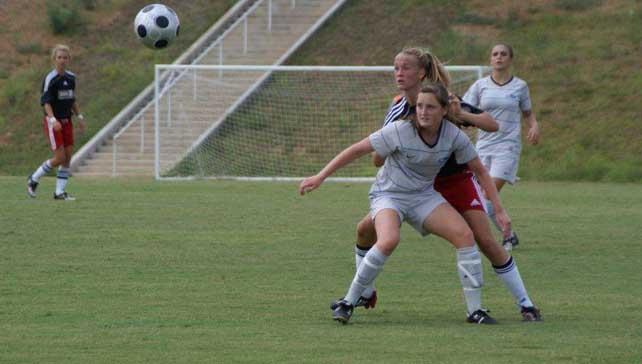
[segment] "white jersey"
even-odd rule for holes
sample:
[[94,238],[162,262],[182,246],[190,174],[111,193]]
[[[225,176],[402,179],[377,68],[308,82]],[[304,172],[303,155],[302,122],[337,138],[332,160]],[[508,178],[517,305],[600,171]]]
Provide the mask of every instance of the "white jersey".
[[386,159],[384,166],[380,168],[375,181],[371,188],[370,194],[383,192],[408,194],[421,193],[428,191],[433,188],[434,179],[452,154],[455,153],[455,157],[458,163],[466,163],[477,157],[475,149],[467,136],[462,131],[449,121],[443,119],[438,134],[437,141],[432,145],[428,145],[420,136],[412,121],[399,121],[391,123],[369,136],[371,144],[378,155]]
[[480,130],[478,135],[477,148],[480,153],[521,152],[521,112],[531,110],[531,103],[528,86],[525,81],[513,76],[509,81],[502,85],[497,84],[491,77],[487,76],[475,82],[464,95],[463,100],[489,113],[499,123],[499,130],[495,132],[487,132]]

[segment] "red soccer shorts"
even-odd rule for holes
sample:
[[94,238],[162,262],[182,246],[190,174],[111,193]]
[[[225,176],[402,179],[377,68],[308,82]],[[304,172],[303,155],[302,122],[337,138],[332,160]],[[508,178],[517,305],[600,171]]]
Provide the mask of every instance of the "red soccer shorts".
[[469,210],[478,210],[485,211],[483,194],[480,187],[474,178],[473,173],[468,170],[445,177],[438,176],[435,181],[434,187],[460,214]]
[[62,125],[62,129],[59,131],[54,131],[52,126],[49,125],[47,121],[47,117],[45,116],[43,121],[44,131],[46,137],[53,151],[61,147],[74,146],[73,125],[71,119],[57,119]]

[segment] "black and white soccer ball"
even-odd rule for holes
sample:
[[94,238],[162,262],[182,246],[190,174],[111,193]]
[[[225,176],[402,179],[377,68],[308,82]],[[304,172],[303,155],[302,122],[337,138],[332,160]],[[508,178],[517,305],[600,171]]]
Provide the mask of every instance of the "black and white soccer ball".
[[153,49],[162,49],[167,47],[179,35],[180,23],[177,14],[170,8],[161,4],[150,4],[141,9],[137,15],[134,22],[134,30],[139,40],[146,46]]

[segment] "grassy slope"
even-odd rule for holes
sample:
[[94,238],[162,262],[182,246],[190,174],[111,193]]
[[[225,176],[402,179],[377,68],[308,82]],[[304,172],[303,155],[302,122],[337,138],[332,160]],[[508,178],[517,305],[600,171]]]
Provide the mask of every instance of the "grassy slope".
[[543,142],[538,148],[524,147],[520,176],[531,179],[642,180],[642,74],[640,70],[642,26],[642,3],[632,0],[595,1],[587,0],[561,0],[526,2],[500,1],[494,6],[483,0],[433,1],[406,0],[395,2],[380,0],[352,1],[309,42],[290,60],[291,64],[359,64],[372,65],[389,64],[397,51],[405,45],[429,46],[441,59],[453,64],[487,64],[489,47],[496,41],[507,41],[516,48],[515,73],[529,83],[535,112],[542,126]]
[[78,138],[77,146],[81,145],[100,129],[152,80],[154,63],[170,63],[188,47],[230,7],[234,4],[236,0],[223,0],[163,1],[178,13],[182,21],[180,38],[166,51],[155,51],[144,48],[137,40],[133,32],[132,22],[138,10],[150,2],[145,0],[126,1],[122,0],[98,1],[94,11],[81,10],[80,15],[86,26],[71,34],[52,35],[48,23],[45,0],[35,0],[25,4],[21,2],[11,2],[0,7],[0,20],[7,25],[0,33],[0,47],[5,57],[0,63],[0,107],[4,111],[0,118],[0,175],[7,174],[25,175],[49,155],[41,130],[41,110],[39,106],[39,89],[44,75],[50,70],[49,51],[52,45],[61,42],[71,46],[74,58],[70,67],[79,77],[79,102],[88,122],[88,133]]
[[513,302],[485,259],[484,304],[501,323],[494,328],[465,324],[461,289],[456,275],[453,248],[436,237],[421,238],[404,223],[402,242],[376,282],[381,297],[375,310],[357,310],[350,325],[341,326],[331,321],[328,301],[343,294],[354,272],[354,223],[366,212],[368,184],[329,183],[307,197],[296,195],[296,184],[219,182],[152,183],[148,180],[75,180],[70,183],[79,200],[67,203],[50,199],[54,178],[44,178],[38,199],[26,198],[22,177],[0,178],[0,199],[4,203],[0,247],[0,362],[5,363],[510,363],[640,363],[642,288],[639,283],[640,231],[642,188],[639,184],[560,183],[527,182],[502,193],[523,241],[514,254],[532,299],[541,307],[545,321],[537,324],[523,324]]
[[[543,129],[543,144],[537,148],[525,147],[520,175],[530,179],[642,180],[642,125],[640,55],[642,27],[642,4],[634,0],[542,0],[531,2],[498,1],[491,5],[481,0],[446,1],[442,0],[353,0],[290,60],[290,64],[353,64],[374,65],[389,64],[397,51],[406,44],[428,46],[443,59],[452,64],[485,64],[488,48],[496,40],[508,41],[516,47],[515,73],[529,82],[535,110]],[[69,43],[79,51],[73,68],[81,77],[81,102],[92,121],[89,134],[79,141],[84,141],[114,115],[151,79],[151,65],[156,62],[169,62],[205,27],[206,19],[211,23],[224,6],[217,2],[202,0],[189,2],[167,1],[181,13],[183,28],[181,41],[168,52],[153,52],[142,49],[131,34],[130,21],[143,1],[128,2],[113,0],[84,15],[101,19],[88,25],[89,37],[80,35],[58,38]],[[26,174],[48,154],[40,132],[36,90],[42,76],[49,68],[45,53],[52,39],[42,36],[34,41],[26,35],[18,36],[9,29],[0,34],[0,46],[8,44],[12,52],[30,58],[21,64],[12,66],[6,59],[0,65],[0,88],[5,95],[0,102],[0,107],[9,111],[0,117],[0,174]],[[46,33],[46,25],[37,22],[27,34]],[[44,13],[43,6],[34,6],[33,11]],[[7,95],[19,95],[13,104]],[[118,82],[126,74],[126,83]],[[49,41],[37,43],[43,37]],[[469,12],[460,9],[475,9]]]

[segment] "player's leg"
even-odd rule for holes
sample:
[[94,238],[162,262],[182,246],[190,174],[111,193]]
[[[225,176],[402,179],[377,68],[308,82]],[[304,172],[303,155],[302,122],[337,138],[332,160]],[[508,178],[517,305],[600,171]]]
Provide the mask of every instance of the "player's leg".
[[[355,271],[357,271],[367,253],[376,242],[376,232],[374,222],[369,213],[357,224],[356,234],[357,232],[357,242],[354,249],[355,253]],[[355,307],[363,306],[367,309],[374,308],[377,300],[377,293],[373,282],[369,285],[368,285],[355,305]],[[338,307],[339,303],[343,298],[336,300],[331,303],[330,307],[333,311]]]
[[45,117],[43,120],[43,129],[45,137],[47,140],[53,153],[53,157],[43,162],[27,179],[27,192],[30,197],[36,197],[36,190],[40,181],[40,178],[49,173],[57,166],[61,164],[65,159],[65,152],[63,146],[64,144],[63,135],[61,130],[54,130],[54,126],[49,124]]
[[435,208],[431,214],[427,217],[424,223],[424,228],[428,231],[445,239],[451,243],[457,250],[457,270],[462,286],[467,309],[467,321],[473,323],[488,324],[492,324],[496,323],[481,306],[481,289],[483,285],[483,275],[481,263],[481,257],[473,239],[473,235],[466,223],[458,212],[448,204],[444,203]]
[[[357,225],[357,242],[355,246],[355,257],[356,269],[358,269],[366,254],[376,242],[377,237],[374,222],[370,214],[367,214]],[[364,291],[362,295],[363,299],[358,302],[357,306],[363,305],[366,309],[373,308],[376,304],[376,290],[374,286],[374,280]]]
[[66,188],[70,174],[70,169],[69,169],[71,158],[73,154],[73,145],[69,146],[64,146],[64,162],[60,164],[57,172],[56,181],[56,188],[54,196],[57,199],[73,200],[73,197],[66,193]]
[[528,294],[514,258],[507,253],[495,240],[490,228],[486,214],[483,211],[475,210],[464,211],[462,215],[473,232],[476,241],[483,254],[489,259],[498,278],[502,281],[514,298],[525,320],[530,321],[538,321],[542,319],[538,309],[535,308]]
[[62,131],[64,146],[64,160],[60,165],[58,169],[56,181],[56,190],[54,195],[54,199],[71,200],[75,199],[66,192],[66,188],[70,174],[70,162],[73,155],[74,144],[73,131],[73,125],[71,120],[65,120],[62,124]]
[[[482,161],[489,171],[489,173],[493,180],[498,191],[502,189],[506,183],[515,184],[517,179],[517,173],[519,162],[519,154],[511,153],[492,155],[486,158],[488,165]],[[509,251],[520,243],[515,231],[511,231],[508,238],[504,239],[502,244],[507,251]],[[496,219],[495,212],[491,202],[486,199],[485,204],[486,210],[490,219],[498,230],[498,231],[502,231]]]
[[401,219],[399,214],[395,209],[389,208],[384,208],[374,212],[375,220],[374,218],[375,227],[378,239],[374,246],[368,251],[360,265],[343,300],[340,301],[337,308],[333,310],[333,319],[343,323],[347,323],[351,316],[354,307],[368,285],[372,283],[382,269],[388,257],[394,250],[399,243]]

